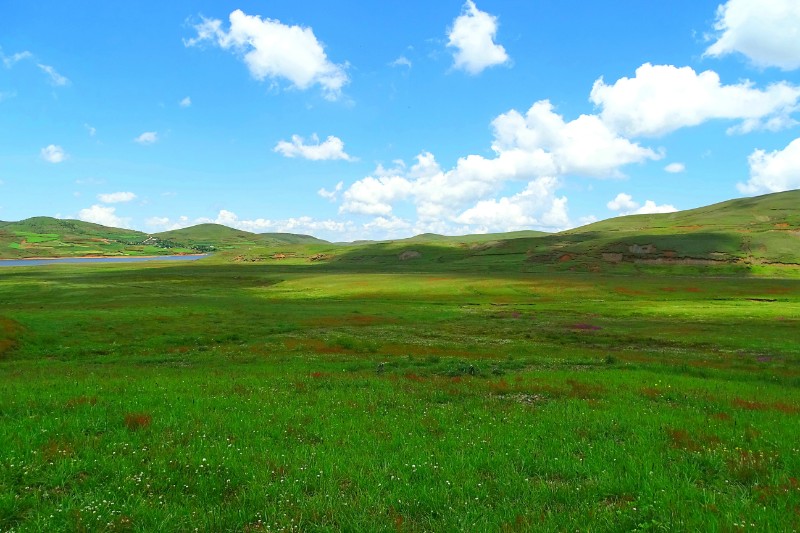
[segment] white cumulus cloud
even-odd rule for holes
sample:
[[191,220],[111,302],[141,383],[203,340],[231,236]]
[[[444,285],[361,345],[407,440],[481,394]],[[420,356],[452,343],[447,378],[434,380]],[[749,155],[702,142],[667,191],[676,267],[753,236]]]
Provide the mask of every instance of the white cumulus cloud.
[[762,67],[774,66],[786,70],[793,70],[800,67],[800,3],[796,0],[728,0],[725,4],[718,6],[714,28],[719,34],[716,40],[706,51],[705,55],[718,57],[733,53],[740,53],[748,58],[756,65]]
[[194,26],[198,36],[183,41],[186,46],[195,46],[204,42],[209,42],[239,55],[245,63],[251,75],[259,81],[267,79],[286,79],[297,88],[304,90],[316,84],[321,86],[327,98],[337,99],[344,85],[349,82],[345,65],[334,64],[328,59],[323,46],[317,39],[312,29],[307,27],[283,25],[279,20],[263,19],[256,15],[248,15],[238,9],[229,14],[230,27],[227,31],[223,28],[221,20],[203,18],[201,23]]
[[448,41],[447,46],[454,48],[454,68],[463,70],[473,75],[478,74],[488,67],[504,64],[509,61],[509,57],[504,47],[496,43],[495,39],[498,28],[497,17],[479,10],[473,0],[467,0],[463,7],[461,15],[456,18],[448,33]]
[[97,199],[104,203],[122,203],[129,202],[137,198],[137,195],[132,192],[116,192],[110,193],[98,194]]
[[42,158],[46,161],[50,163],[60,163],[64,161],[67,157],[65,150],[60,146],[51,144],[46,147],[41,149],[40,154]]
[[[442,169],[431,153],[424,152],[417,157],[417,162],[408,170],[403,164],[388,170],[379,166],[375,173],[353,183],[343,192],[340,213],[354,213],[384,217],[393,216],[396,204],[409,201],[416,209],[418,219],[415,227],[433,227],[437,224],[460,224],[470,230],[502,231],[532,226],[549,229],[567,227],[566,198],[555,195],[559,176],[574,174],[585,176],[606,177],[621,176],[620,168],[629,164],[659,159],[661,155],[613,133],[596,115],[583,115],[570,122],[555,112],[549,101],[536,102],[525,114],[513,110],[499,116],[492,122],[495,137],[492,147],[495,157],[489,158],[479,155],[469,155],[458,159],[454,167],[448,170]],[[527,188],[518,194],[496,199],[495,195],[510,181],[527,182]]]
[[331,202],[335,202],[339,193],[340,193],[344,185],[343,181],[339,181],[336,185],[332,191],[328,191],[328,190],[324,188],[320,188],[317,192],[318,195],[331,201]]
[[571,224],[567,213],[567,197],[555,197],[554,193],[559,185],[558,180],[550,177],[543,177],[529,182],[526,188],[521,192],[512,196],[495,199],[482,200],[456,217],[455,222],[477,227],[476,231],[480,233],[512,231],[536,227],[541,229],[556,230],[565,229]]
[[190,97],[188,96],[179,101],[179,106],[183,108],[187,108],[191,106],[192,105],[192,101]]
[[664,170],[669,173],[680,173],[684,172],[686,168],[685,164],[678,162],[674,162],[664,166]]
[[156,143],[159,139],[157,132],[144,132],[134,139],[134,142],[144,145],[148,145]]
[[275,147],[274,151],[280,153],[286,157],[292,158],[297,157],[316,161],[329,160],[339,160],[352,161],[356,160],[344,151],[344,144],[342,140],[334,136],[328,136],[324,142],[321,142],[316,134],[311,135],[311,144],[307,144],[304,138],[298,135],[293,135],[290,142],[281,140]]
[[750,179],[745,183],[736,184],[739,191],[745,194],[753,194],[785,191],[800,188],[800,137],[789,143],[783,150],[777,150],[770,152],[763,150],[756,150],[749,156],[748,161],[750,169]]
[[674,206],[667,204],[658,205],[653,200],[646,200],[642,206],[638,202],[634,201],[631,195],[624,193],[620,193],[611,201],[607,203],[607,207],[613,211],[618,211],[620,215],[651,214],[676,212],[677,210]]
[[78,214],[78,219],[84,221],[99,224],[110,227],[121,228],[128,228],[130,223],[130,219],[117,216],[115,207],[96,205],[92,205],[91,207],[80,210]]
[[734,85],[723,85],[718,74],[710,69],[698,74],[690,67],[679,68],[671,65],[652,65],[648,63],[638,67],[634,78],[623,77],[612,84],[606,84],[601,77],[595,82],[590,95],[591,101],[601,108],[600,118],[616,131],[629,136],[661,136],[687,126],[695,126],[712,119],[744,120],[748,126],[740,132],[790,125],[792,121],[789,115],[797,110],[800,99],[800,87],[784,82],[773,84],[762,90],[754,87],[752,82],[746,80]]

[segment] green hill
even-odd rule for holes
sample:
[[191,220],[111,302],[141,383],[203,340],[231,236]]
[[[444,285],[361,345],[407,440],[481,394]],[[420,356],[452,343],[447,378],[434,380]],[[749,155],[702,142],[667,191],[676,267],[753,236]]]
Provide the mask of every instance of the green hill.
[[269,246],[295,244],[303,245],[308,244],[328,244],[327,242],[308,235],[300,235],[285,233],[253,233],[228,227],[223,225],[208,223],[181,229],[173,230],[152,235],[152,237],[171,242],[181,243],[187,246],[209,250],[226,250],[257,246]]
[[106,227],[79,221],[38,217],[18,222],[0,222],[0,258],[90,255],[151,255],[213,251],[217,262],[237,261],[242,262],[280,261],[284,264],[326,265],[328,269],[415,271],[513,272],[540,271],[603,271],[623,273],[668,269],[672,271],[756,272],[790,267],[800,273],[800,189],[750,198],[736,199],[701,208],[666,214],[634,215],[614,218],[555,234],[527,231],[481,235],[451,236],[424,234],[405,239],[378,242],[330,243],[310,236],[279,233],[256,234],[216,224],[206,224],[149,235],[140,232]]
[[113,256],[118,255],[131,255],[135,253],[129,244],[141,242],[147,234],[132,230],[108,227],[83,221],[59,219],[48,217],[34,217],[16,222],[0,222],[0,258],[45,257],[63,257],[89,255]]
[[342,268],[381,268],[390,270],[527,271],[581,271],[629,273],[639,271],[699,272],[755,272],[790,267],[796,270],[800,263],[800,189],[756,197],[728,201],[701,208],[666,214],[634,215],[614,218],[559,233],[518,237],[514,234],[483,236],[474,241],[466,237],[444,238],[428,235],[397,241],[365,244],[351,248],[337,258]]

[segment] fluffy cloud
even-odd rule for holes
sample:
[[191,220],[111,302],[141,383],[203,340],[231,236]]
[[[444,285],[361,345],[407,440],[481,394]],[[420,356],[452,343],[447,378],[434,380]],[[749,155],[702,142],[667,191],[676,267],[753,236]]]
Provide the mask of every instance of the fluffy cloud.
[[167,231],[185,228],[194,224],[187,216],[181,216],[176,220],[174,221],[167,217],[151,217],[145,220],[145,224],[149,227],[162,231]]
[[664,213],[669,213],[677,211],[675,207],[669,204],[657,205],[653,200],[646,200],[642,206],[638,202],[634,201],[631,195],[624,193],[619,193],[615,199],[607,203],[607,207],[613,211],[619,211],[619,215],[649,214]]
[[316,161],[329,160],[339,160],[352,161],[356,160],[344,151],[344,144],[342,140],[334,136],[328,136],[324,142],[321,142],[316,134],[313,134],[311,138],[311,144],[306,144],[305,139],[298,135],[292,135],[291,142],[283,141],[278,142],[273,151],[280,153],[286,157],[292,158],[297,157]]
[[559,185],[558,179],[548,177],[543,177],[529,182],[525,190],[513,196],[479,201],[475,206],[468,209],[455,218],[456,222],[477,227],[477,231],[481,233],[519,230],[534,227],[551,230],[562,230],[570,225],[567,209],[567,197],[555,197],[554,192]]
[[92,126],[87,123],[83,124],[91,138],[95,136],[97,132],[96,128]]
[[613,211],[632,210],[638,208],[638,203],[633,201],[633,199],[631,195],[624,193],[620,193],[613,200],[607,203],[607,208]]
[[57,72],[54,67],[47,65],[41,64],[37,64],[38,67],[49,76],[50,83],[54,86],[66,86],[71,82],[67,78]]
[[134,142],[144,145],[148,145],[156,143],[159,140],[157,132],[145,132],[140,135],[134,139]]
[[229,50],[242,57],[251,75],[258,80],[283,78],[289,80],[295,87],[304,90],[315,84],[320,85],[328,99],[337,99],[343,87],[349,80],[345,71],[346,65],[338,65],[329,61],[322,45],[317,39],[311,28],[284,25],[280,21],[248,15],[239,9],[229,15],[230,30],[223,29],[221,20],[203,18],[201,23],[196,25],[197,37],[183,41],[186,46],[195,46],[204,42],[210,42],[225,50]]
[[61,146],[51,144],[46,147],[41,149],[40,154],[42,158],[46,161],[50,163],[61,163],[67,158],[67,154]]
[[660,136],[687,126],[695,126],[712,119],[745,120],[749,125],[746,131],[791,124],[790,114],[797,110],[800,97],[800,87],[783,82],[770,85],[764,90],[755,89],[749,80],[735,85],[722,85],[718,74],[709,70],[698,74],[690,67],[679,68],[671,65],[652,65],[648,63],[638,68],[634,78],[622,78],[608,86],[601,77],[595,82],[590,95],[591,102],[602,108],[600,115],[604,122],[616,131],[629,136]]
[[555,112],[551,103],[545,99],[534,104],[524,116],[513,110],[496,118],[493,122],[495,133],[494,150],[500,155],[522,151],[527,154],[536,154],[544,166],[543,173],[574,174],[597,176],[619,176],[618,168],[627,164],[659,159],[661,155],[648,148],[644,148],[615,133],[597,115],[582,115],[573,121],[567,122]]
[[91,207],[80,210],[78,214],[78,219],[84,221],[99,224],[110,227],[125,228],[129,228],[130,219],[117,216],[114,207],[97,205],[92,205]]
[[339,181],[333,190],[329,191],[324,188],[320,188],[317,192],[318,195],[331,201],[331,202],[335,202],[337,198],[338,194],[342,190],[343,186],[343,182]]
[[800,67],[800,4],[795,0],[771,0],[764,2],[755,2],[751,0],[729,0],[726,4],[718,6],[717,19],[714,27],[720,34],[717,39],[706,51],[706,55],[718,57],[737,52],[747,56],[755,65],[763,67],[774,66],[788,71]]
[[[431,154],[426,152],[418,155],[416,164],[409,169],[402,165],[390,170],[379,167],[373,175],[357,181],[343,192],[340,212],[390,217],[397,203],[408,200],[414,204],[418,217],[417,226],[431,227],[437,223],[467,225],[472,231],[485,230],[497,231],[527,227],[560,228],[569,225],[566,213],[566,198],[556,196],[554,192],[560,183],[558,176],[572,174],[601,177],[621,175],[619,168],[625,165],[661,158],[659,154],[615,134],[595,115],[584,115],[572,121],[567,121],[555,112],[549,101],[541,101],[534,104],[525,115],[513,110],[497,117],[492,124],[494,131],[493,158],[471,155],[459,159],[454,167],[448,170],[442,169]],[[510,181],[526,181],[528,188],[517,194],[497,199],[492,198]]]
[[99,194],[97,197],[101,202],[106,203],[120,203],[129,202],[137,198],[137,195],[131,192],[116,192],[112,193]]
[[319,220],[306,216],[277,220],[273,220],[261,218],[253,219],[240,219],[236,213],[222,209],[214,219],[205,217],[194,219],[184,216],[174,219],[167,217],[151,217],[144,222],[151,228],[163,231],[183,228],[199,224],[208,223],[219,224],[238,229],[257,233],[270,232],[311,234],[316,235],[322,232],[332,234],[341,234],[355,230],[355,225],[350,221]]
[[664,166],[664,170],[669,173],[681,173],[685,171],[685,164],[678,162],[674,162]]
[[278,220],[273,220],[261,218],[246,220],[242,220],[233,212],[226,210],[221,210],[215,219],[199,219],[194,223],[214,223],[252,232],[304,233],[311,234],[322,231],[341,233],[352,227],[352,223],[329,220],[317,220],[307,216]]
[[473,75],[478,74],[489,67],[509,62],[509,57],[503,46],[494,42],[498,27],[497,17],[478,9],[473,0],[467,0],[463,7],[462,14],[455,19],[451,28],[448,33],[448,47],[454,48],[454,68],[463,70]]
[[190,97],[188,96],[179,101],[179,106],[183,108],[187,108],[191,106],[192,105],[192,101]]
[[745,183],[736,184],[739,191],[745,194],[752,194],[777,192],[800,188],[800,138],[792,141],[785,149],[768,152],[764,150],[756,150],[748,158],[750,169],[750,179]]

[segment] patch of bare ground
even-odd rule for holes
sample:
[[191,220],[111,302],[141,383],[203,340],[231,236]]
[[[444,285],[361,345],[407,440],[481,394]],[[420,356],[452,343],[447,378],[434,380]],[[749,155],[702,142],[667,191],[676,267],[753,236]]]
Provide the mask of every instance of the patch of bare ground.
[[0,317],[0,358],[12,350],[17,346],[17,337],[23,332],[23,327],[18,322],[4,317]]

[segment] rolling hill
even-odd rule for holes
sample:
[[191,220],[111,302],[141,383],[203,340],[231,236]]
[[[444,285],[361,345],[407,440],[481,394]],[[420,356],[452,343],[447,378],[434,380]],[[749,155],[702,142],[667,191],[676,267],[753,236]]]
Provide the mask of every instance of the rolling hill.
[[306,235],[275,233],[258,234],[214,224],[206,224],[149,235],[136,231],[106,227],[79,221],[37,217],[18,222],[0,222],[0,257],[60,257],[86,255],[156,255],[182,253],[215,252],[213,261],[262,262],[280,261],[286,264],[324,264],[331,269],[357,269],[438,271],[443,270],[520,272],[546,270],[626,272],[668,268],[703,271],[710,269],[740,271],[800,266],[800,189],[750,198],[736,199],[700,208],[673,213],[617,217],[559,233],[527,231],[482,235],[450,236],[424,234],[405,239],[377,242],[331,243]]

